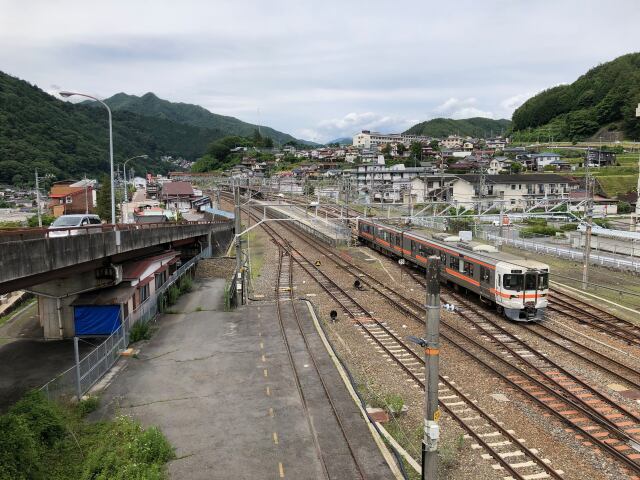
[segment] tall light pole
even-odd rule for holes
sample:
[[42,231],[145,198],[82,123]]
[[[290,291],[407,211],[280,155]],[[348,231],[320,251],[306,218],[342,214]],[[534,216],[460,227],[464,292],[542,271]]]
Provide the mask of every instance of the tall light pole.
[[139,155],[126,159],[123,163],[123,170],[124,192],[122,212],[122,223],[127,223],[127,217],[125,216],[124,209],[126,203],[128,203],[127,175],[126,172],[126,165],[129,161],[134,159],[141,158],[147,159],[149,155],[143,154]]
[[62,91],[58,93],[63,97],[67,98],[73,96],[80,96],[88,98],[98,102],[106,108],[108,113],[109,133],[110,164],[111,199],[111,223],[115,225],[116,223],[116,214],[115,193],[114,170],[113,144],[112,121],[112,115],[111,110],[106,103],[93,96],[86,94],[76,92]]
[[[635,224],[635,230],[640,232],[640,155],[639,157],[638,164],[639,170],[639,174],[637,187],[637,191],[638,197],[636,201],[635,220],[634,218]],[[636,110],[636,117],[640,117],[640,104],[638,104],[638,108]]]

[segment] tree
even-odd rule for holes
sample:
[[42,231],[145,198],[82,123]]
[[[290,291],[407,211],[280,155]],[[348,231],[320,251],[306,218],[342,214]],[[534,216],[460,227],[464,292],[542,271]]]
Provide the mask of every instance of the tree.
[[[96,214],[103,220],[111,223],[111,188],[110,177],[107,175],[103,175],[100,179],[100,187],[96,196]],[[116,218],[119,214],[119,205],[118,198],[116,198]]]
[[422,152],[422,144],[419,142],[412,142],[410,146],[410,151],[412,155],[416,160],[421,158]]
[[522,164],[518,162],[514,162],[513,164],[512,162],[511,169],[510,167],[512,173],[516,174],[520,173],[523,169],[523,165]]
[[387,143],[382,147],[381,151],[385,156],[386,157],[390,156],[391,152],[391,145],[388,143]]
[[619,201],[617,205],[617,213],[622,214],[631,213],[632,209],[630,204],[628,202],[624,201]]
[[429,147],[433,149],[433,150],[440,151],[440,145],[438,140],[433,140],[429,143]]
[[398,155],[401,156],[406,152],[407,148],[403,143],[398,143],[396,148],[397,150]]

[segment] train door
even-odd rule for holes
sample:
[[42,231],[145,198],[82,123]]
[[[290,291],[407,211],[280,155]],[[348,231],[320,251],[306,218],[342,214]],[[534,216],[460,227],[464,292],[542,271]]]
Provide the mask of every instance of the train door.
[[492,280],[491,269],[484,266],[480,266],[480,296],[482,300],[489,299],[493,299],[494,296],[491,291],[493,287]]
[[537,271],[526,271],[524,277],[523,306],[523,308],[528,316],[535,316],[535,307],[537,304],[538,296],[539,274]]

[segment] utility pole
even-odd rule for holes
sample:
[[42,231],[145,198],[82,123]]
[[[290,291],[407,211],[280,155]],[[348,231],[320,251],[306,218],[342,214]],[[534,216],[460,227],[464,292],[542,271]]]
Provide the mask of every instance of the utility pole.
[[438,456],[437,452],[439,436],[439,427],[438,422],[440,415],[440,411],[438,407],[439,359],[440,292],[439,271],[440,258],[436,256],[429,256],[426,275],[427,284],[426,303],[426,311],[425,374],[424,435],[422,445],[422,479],[436,480],[438,476]]
[[85,214],[87,214],[89,213],[88,208],[88,188],[86,174],[84,176],[85,200]]
[[239,182],[234,182],[235,213],[235,244],[236,266],[237,278],[236,283],[236,287],[241,295],[241,304],[244,295],[242,285],[243,287],[242,256],[241,238],[240,234],[242,229],[241,223],[240,194],[240,187]]
[[586,232],[584,252],[583,274],[582,279],[582,289],[586,290],[588,285],[589,267],[590,262],[591,244],[592,224],[593,202],[593,184],[589,165],[589,161],[587,158],[586,167],[586,174],[585,178],[586,198],[585,210],[586,218]]
[[[640,232],[640,201],[637,200],[636,203],[635,217],[632,222],[635,223],[635,228],[632,229]],[[639,174],[637,188],[637,193],[640,198],[640,154],[639,156],[638,162]],[[636,117],[640,117],[640,104],[638,104],[638,108],[636,110]]]
[[41,208],[41,201],[40,196],[39,181],[38,172],[36,168],[35,173],[35,181],[36,193],[37,209],[37,213],[38,225],[40,229],[42,227]]

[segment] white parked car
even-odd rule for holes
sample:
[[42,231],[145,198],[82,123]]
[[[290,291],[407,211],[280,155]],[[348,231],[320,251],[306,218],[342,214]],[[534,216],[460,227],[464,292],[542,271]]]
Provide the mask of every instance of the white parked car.
[[102,223],[98,215],[90,214],[75,214],[73,215],[63,215],[57,218],[49,227],[50,232],[48,234],[49,239],[50,238],[80,235],[89,233],[96,233],[101,230],[92,231],[91,228],[99,227]]

